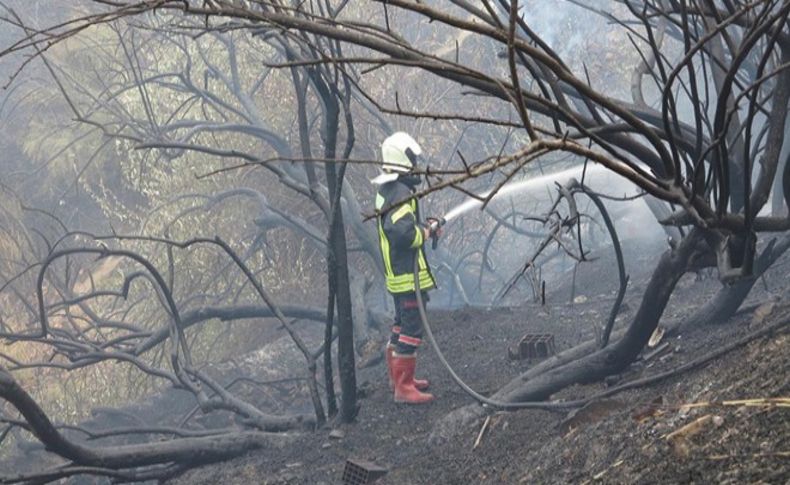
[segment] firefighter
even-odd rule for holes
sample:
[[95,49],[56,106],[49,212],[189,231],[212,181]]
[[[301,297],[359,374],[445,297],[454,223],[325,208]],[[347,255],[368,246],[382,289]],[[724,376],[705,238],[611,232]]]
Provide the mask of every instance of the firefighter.
[[422,329],[414,281],[414,260],[418,257],[419,271],[419,282],[424,302],[428,299],[427,291],[436,287],[435,281],[430,271],[423,249],[426,239],[438,237],[440,229],[421,223],[418,201],[413,195],[421,180],[419,174],[413,172],[419,167],[422,150],[418,143],[407,133],[397,132],[382,142],[383,173],[371,181],[378,186],[375,205],[379,238],[387,289],[393,297],[396,311],[395,320],[385,354],[388,367],[390,384],[394,391],[394,401],[413,404],[430,402],[435,397],[431,394],[423,392],[429,385],[427,380],[415,379],[416,351],[421,343]]

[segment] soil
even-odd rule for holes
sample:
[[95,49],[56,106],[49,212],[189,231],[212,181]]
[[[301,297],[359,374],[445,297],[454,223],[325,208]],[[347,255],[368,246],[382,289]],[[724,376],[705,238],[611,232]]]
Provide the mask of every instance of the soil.
[[[701,367],[649,387],[627,391],[574,414],[528,410],[493,415],[477,447],[473,447],[484,421],[462,430],[452,441],[438,444],[428,440],[434,423],[448,412],[473,402],[451,379],[427,344],[419,354],[418,375],[429,378],[436,401],[420,407],[393,403],[383,362],[357,371],[362,406],[354,424],[331,427],[300,436],[295,446],[286,449],[259,451],[237,459],[196,468],[171,481],[172,485],[201,484],[341,484],[345,461],[350,458],[371,461],[389,470],[376,484],[555,483],[790,483],[790,407],[725,405],[721,401],[789,396],[790,386],[790,334],[784,331],[759,339]],[[552,333],[558,352],[591,337],[605,319],[614,296],[609,286],[598,293],[594,278],[576,283],[577,304],[558,302],[544,306],[536,304],[490,310],[473,308],[428,312],[439,345],[458,374],[480,393],[491,393],[530,366],[531,362],[510,360],[507,350],[526,333]],[[595,394],[616,382],[625,382],[673,368],[779,319],[790,319],[790,258],[786,254],[756,286],[738,314],[728,321],[702,328],[683,328],[665,336],[666,351],[646,361],[640,359],[625,373],[598,384],[568,388],[552,398],[573,399]],[[682,279],[662,321],[683,320],[720,287],[715,278],[691,274]],[[618,321],[623,325],[636,310],[647,275],[632,275],[630,290]],[[699,419],[699,431],[668,440],[668,435]],[[712,405],[689,408],[683,404],[714,401]],[[332,430],[339,430],[342,437],[329,437]]]

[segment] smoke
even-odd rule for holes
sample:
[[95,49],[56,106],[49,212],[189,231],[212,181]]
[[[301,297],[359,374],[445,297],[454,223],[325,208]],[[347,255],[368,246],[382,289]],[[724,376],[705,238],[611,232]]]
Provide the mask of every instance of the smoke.
[[[527,218],[542,218],[546,215],[557,196],[557,184],[563,185],[573,178],[581,181],[594,191],[610,197],[630,200],[606,200],[605,205],[613,221],[619,238],[624,248],[627,270],[634,278],[651,269],[649,262],[666,248],[666,235],[645,201],[644,197],[631,199],[642,192],[634,184],[617,174],[597,165],[579,165],[567,169],[512,182],[503,187],[492,199],[483,212],[480,200],[470,198],[451,209],[445,214],[447,234],[462,233],[450,251],[457,255],[468,254],[476,249],[486,251],[487,238],[496,222],[491,213],[501,219],[515,212],[516,216],[507,218],[508,222],[529,234],[520,234],[501,226],[487,249],[483,278],[479,280],[480,264],[472,263],[466,267],[477,276],[471,284],[465,281],[465,287],[474,288],[482,281],[480,293],[472,298],[476,303],[488,305],[494,293],[519,270],[537,249],[539,243],[551,229]],[[603,225],[600,214],[588,198],[580,194],[576,198],[579,211],[582,215],[582,244],[591,262],[577,267],[577,261],[569,256],[556,244],[550,244],[536,261],[536,270],[540,279],[549,282],[549,292],[553,291],[558,298],[564,298],[570,293],[582,291],[568,284],[572,278],[585,279],[588,273],[599,278],[602,273],[600,264],[614,264],[611,240]],[[617,286],[616,271],[612,270],[610,278],[595,282],[588,291],[606,291]],[[528,277],[513,295],[519,301],[529,298]],[[483,237],[474,237],[470,227],[482,228]],[[567,217],[568,211],[567,204],[563,201],[558,210]],[[450,306],[460,303],[456,298],[453,302],[436,299]],[[449,287],[449,282],[441,285],[443,289]],[[572,240],[569,245],[574,246],[578,241]],[[570,240],[577,236],[575,230]]]
[[609,26],[604,18],[570,2],[552,2],[531,0],[522,8],[522,17],[529,27],[534,31],[556,52],[564,59],[578,58],[580,51],[584,50],[590,38]]

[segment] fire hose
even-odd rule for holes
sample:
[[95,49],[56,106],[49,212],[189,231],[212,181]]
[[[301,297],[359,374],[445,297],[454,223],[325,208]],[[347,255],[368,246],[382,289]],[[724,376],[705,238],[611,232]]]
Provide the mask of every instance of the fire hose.
[[[447,370],[457,385],[465,392],[485,407],[487,406],[505,410],[522,409],[565,409],[579,406],[577,402],[553,402],[539,401],[517,402],[504,402],[491,399],[478,393],[463,381],[452,368],[444,356],[435,339],[427,317],[420,287],[419,274],[419,258],[414,257],[414,282],[419,314],[424,330],[429,342],[436,353],[440,361]],[[443,219],[429,219],[428,229],[432,240],[432,248],[436,249],[439,237],[437,231],[447,221]]]
[[691,361],[669,370],[647,377],[638,379],[609,389],[587,398],[574,401],[556,402],[541,401],[525,402],[502,402],[485,397],[473,390],[453,371],[437,344],[428,321],[420,288],[418,258],[415,258],[414,274],[415,278],[415,290],[418,303],[418,312],[428,340],[444,366],[459,387],[485,407],[489,407],[508,410],[533,408],[532,409],[560,410],[579,407],[595,400],[604,398],[625,390],[640,387],[661,381],[676,374],[700,367],[711,360],[726,354],[736,348],[755,339],[769,334],[787,325],[790,320],[786,319],[786,315],[773,324],[751,333],[731,343]]

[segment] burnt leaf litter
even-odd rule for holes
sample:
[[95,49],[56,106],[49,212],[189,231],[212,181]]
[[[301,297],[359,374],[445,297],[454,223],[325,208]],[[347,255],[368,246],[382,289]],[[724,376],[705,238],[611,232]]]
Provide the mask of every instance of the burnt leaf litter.
[[[430,378],[437,400],[421,407],[393,403],[382,361],[357,371],[362,397],[360,411],[355,424],[331,427],[299,437],[296,446],[254,452],[234,460],[195,469],[170,482],[174,485],[199,484],[340,484],[347,459],[358,460],[388,469],[376,484],[555,483],[598,483],[631,484],[668,483],[787,483],[790,476],[790,409],[786,400],[765,404],[767,398],[787,398],[790,391],[790,336],[781,332],[754,341],[704,366],[652,386],[626,391],[571,413],[529,410],[493,414],[486,424],[481,418],[448,442],[435,443],[428,440],[434,423],[450,412],[473,401],[454,384],[430,347],[424,345],[417,374]],[[507,349],[528,333],[553,333],[558,352],[593,336],[595,323],[608,313],[614,290],[594,284],[597,276],[593,270],[577,279],[576,293],[586,296],[573,305],[566,301],[487,310],[476,308],[429,312],[438,342],[456,372],[481,394],[490,394],[529,367],[530,362],[510,359]],[[788,318],[788,308],[790,256],[783,256],[754,289],[738,314],[727,322],[702,328],[681,328],[679,332],[668,332],[655,349],[649,349],[623,374],[596,384],[570,387],[555,395],[553,399],[575,399],[594,394],[607,386],[669,370],[781,318]],[[662,322],[681,320],[721,287],[715,278],[691,274],[681,280]],[[634,315],[647,274],[633,280],[619,324]]]

